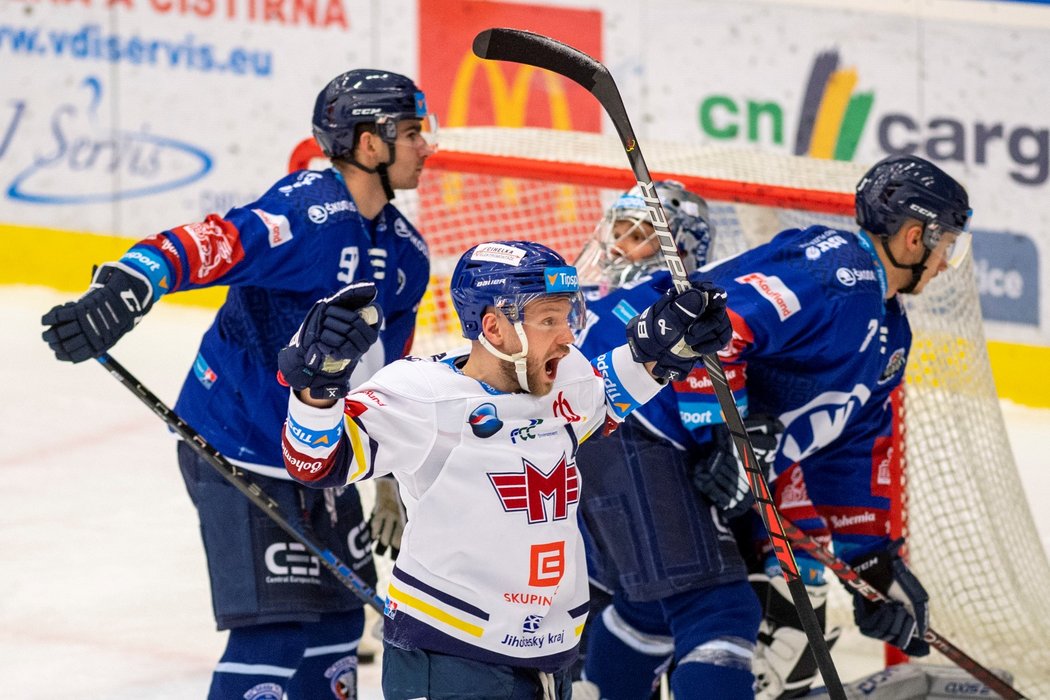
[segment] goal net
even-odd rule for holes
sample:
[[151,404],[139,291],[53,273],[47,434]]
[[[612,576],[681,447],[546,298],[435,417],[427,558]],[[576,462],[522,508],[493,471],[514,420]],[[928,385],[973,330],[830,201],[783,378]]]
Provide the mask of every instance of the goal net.
[[[1050,581],[1050,568],[1029,511],[1012,456],[989,365],[971,261],[941,274],[918,296],[905,301],[914,333],[901,412],[903,449],[893,451],[901,461],[902,531],[908,538],[910,563],[931,595],[931,627],[987,667],[1010,670],[1020,691],[1037,698],[1050,695],[1050,608],[1041,587]],[[441,151],[430,160],[418,191],[399,193],[397,202],[412,215],[429,244],[433,261],[431,284],[421,308],[414,353],[424,354],[464,344],[447,289],[450,275],[460,253],[478,242],[496,239],[530,239],[546,243],[572,262],[615,196],[635,183],[622,147],[613,136],[553,130],[471,127],[442,130]],[[866,165],[656,141],[642,145],[654,179],[676,179],[708,200],[715,229],[713,260],[760,244],[782,229],[821,223],[853,232],[853,190]],[[831,624],[852,625],[850,595],[833,584]],[[934,652],[932,663],[951,664]]]

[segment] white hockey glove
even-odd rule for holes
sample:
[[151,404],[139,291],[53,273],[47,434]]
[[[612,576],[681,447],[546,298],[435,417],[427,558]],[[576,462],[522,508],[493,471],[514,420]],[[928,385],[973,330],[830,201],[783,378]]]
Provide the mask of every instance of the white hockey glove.
[[[782,576],[771,578],[765,574],[750,574],[749,579],[763,607],[764,615],[760,627],[752,666],[755,677],[755,700],[773,700],[784,697],[797,697],[803,695],[815,682],[818,672],[816,661],[809,649],[808,639],[797,613],[786,582]],[[829,584],[825,583],[819,586],[805,586],[821,628],[826,630],[826,609]],[[841,628],[836,627],[824,634],[830,649],[840,636]]]
[[403,504],[400,498],[397,481],[391,477],[381,477],[373,480],[375,488],[375,501],[370,521],[371,532],[374,543],[374,553],[380,557],[390,550],[390,558],[396,560],[399,553],[403,531],[407,519]]

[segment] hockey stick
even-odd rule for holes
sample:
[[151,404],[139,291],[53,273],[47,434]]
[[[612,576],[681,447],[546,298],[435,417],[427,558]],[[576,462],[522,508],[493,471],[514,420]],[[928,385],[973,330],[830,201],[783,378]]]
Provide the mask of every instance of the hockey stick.
[[[873,602],[889,602],[890,598],[869,584],[851,567],[832,553],[819,542],[799,529],[788,520],[784,519],[783,523],[785,531],[793,546],[805,551],[833,572],[842,582],[856,593]],[[1026,697],[1005,681],[961,650],[940,634],[931,628],[927,628],[923,639],[964,670],[993,690],[1006,700],[1018,700]]]
[[[667,222],[667,217],[658,196],[615,82],[605,66],[581,51],[545,36],[515,29],[493,28],[478,33],[473,42],[473,52],[480,58],[521,63],[545,69],[569,78],[590,92],[600,103],[616,128],[648,209],[664,260],[678,292],[691,287]],[[819,669],[832,698],[845,700],[845,695],[826,642],[798,569],[764,476],[760,469],[721,362],[714,353],[702,357],[727,426],[732,436],[775,552]]]
[[282,513],[279,504],[246,477],[245,472],[230,462],[126,369],[109,355],[104,353],[96,359],[122,384],[146,405],[231,484],[244,494],[250,501],[261,509],[282,529],[320,559],[327,569],[359,598],[383,615],[385,606],[383,601],[372,588],[330,551],[315,541],[313,537],[288,521]]

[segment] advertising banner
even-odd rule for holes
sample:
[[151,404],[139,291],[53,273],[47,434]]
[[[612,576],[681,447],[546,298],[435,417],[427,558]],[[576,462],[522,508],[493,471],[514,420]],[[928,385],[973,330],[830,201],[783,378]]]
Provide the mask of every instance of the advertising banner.
[[293,149],[307,137],[314,97],[328,80],[351,67],[382,67],[412,75],[425,91],[431,108],[446,125],[536,126],[591,131],[610,129],[595,100],[575,84],[524,66],[477,61],[469,49],[476,31],[497,25],[531,29],[575,45],[604,62],[614,73],[639,138],[735,146],[869,164],[890,153],[918,153],[962,180],[972,195],[975,263],[986,326],[993,340],[1050,348],[1050,306],[1046,299],[1050,216],[1050,7],[1031,3],[943,2],[930,4],[895,2],[866,6],[830,0],[664,0],[660,2],[553,0],[532,3],[468,0],[11,0],[0,5],[0,228],[38,237],[45,249],[47,232],[76,232],[136,238],[251,200],[285,170]]

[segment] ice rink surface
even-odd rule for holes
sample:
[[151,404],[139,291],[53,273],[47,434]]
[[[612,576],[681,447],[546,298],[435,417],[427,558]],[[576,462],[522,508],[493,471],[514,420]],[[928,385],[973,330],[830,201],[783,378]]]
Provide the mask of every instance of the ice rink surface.
[[[0,493],[0,649],[4,698],[32,700],[71,695],[83,700],[191,700],[205,697],[212,668],[223,649],[226,634],[215,632],[196,517],[176,467],[173,439],[163,423],[94,361],[75,366],[57,362],[40,338],[40,315],[72,296],[37,287],[0,287],[0,325],[3,348],[0,370],[4,399],[0,405],[1,471],[4,487]],[[213,312],[161,302],[111,354],[170,406],[174,400]],[[1045,550],[1050,554],[1050,458],[1044,444],[1050,434],[1050,409],[1029,409],[1004,401],[1003,408],[1013,452]],[[855,679],[881,667],[881,647],[849,631],[833,653],[843,681]],[[360,696],[367,700],[380,699],[378,665],[361,667]]]

